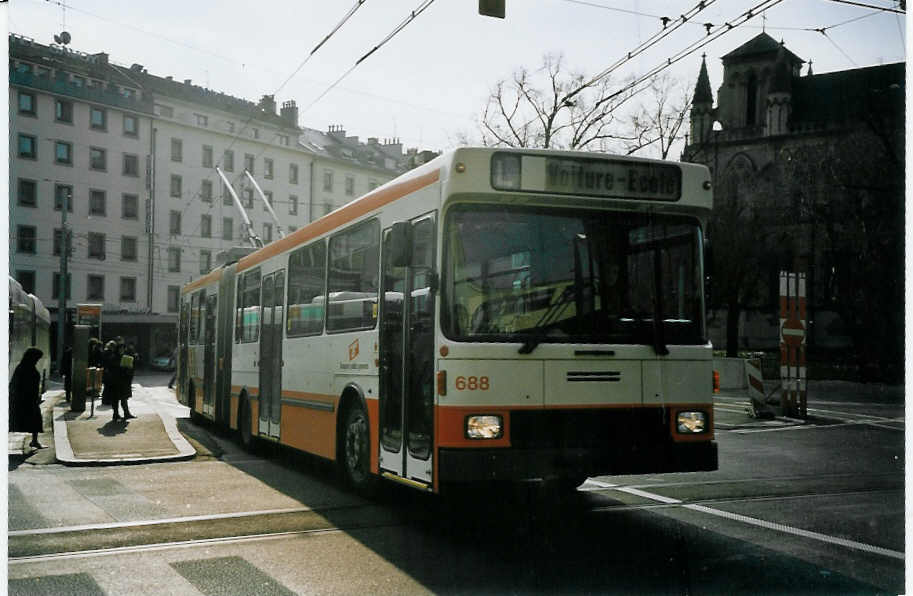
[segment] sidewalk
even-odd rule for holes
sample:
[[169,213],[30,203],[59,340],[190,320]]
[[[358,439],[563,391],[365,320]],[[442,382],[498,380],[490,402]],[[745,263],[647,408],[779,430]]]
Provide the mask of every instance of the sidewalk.
[[39,441],[46,449],[37,450],[28,446],[30,435],[22,433],[9,433],[9,455],[18,455],[36,463],[50,463],[49,452],[53,452],[58,462],[71,466],[128,464],[189,459],[197,453],[178,430],[175,417],[160,414],[148,394],[149,390],[138,384],[133,385],[133,396],[129,401],[131,412],[137,417],[128,421],[113,421],[112,407],[100,405],[100,400],[96,397],[94,412],[88,399],[85,412],[70,412],[70,404],[64,401],[62,390],[52,390],[45,393],[42,411],[45,416],[45,433],[39,435]]

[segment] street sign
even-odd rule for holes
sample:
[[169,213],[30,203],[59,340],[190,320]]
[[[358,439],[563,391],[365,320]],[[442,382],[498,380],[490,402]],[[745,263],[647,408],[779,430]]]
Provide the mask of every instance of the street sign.
[[76,313],[76,325],[84,325],[97,330],[97,335],[100,340],[101,338],[102,312],[102,304],[77,304]]

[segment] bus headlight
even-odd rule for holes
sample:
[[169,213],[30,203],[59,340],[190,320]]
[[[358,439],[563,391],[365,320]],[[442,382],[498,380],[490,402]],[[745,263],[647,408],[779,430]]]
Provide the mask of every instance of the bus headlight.
[[677,413],[676,427],[679,434],[695,434],[707,432],[707,416],[705,412],[701,411],[682,411]]
[[471,439],[497,439],[503,437],[503,420],[501,415],[471,415],[466,418],[466,438]]

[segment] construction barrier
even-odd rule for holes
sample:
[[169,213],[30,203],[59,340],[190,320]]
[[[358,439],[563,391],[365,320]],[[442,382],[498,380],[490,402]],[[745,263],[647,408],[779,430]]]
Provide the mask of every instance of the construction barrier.
[[807,380],[805,349],[806,345],[806,277],[804,273],[796,273],[780,271],[780,340],[781,357],[780,361],[781,371],[781,405],[784,415],[801,418],[807,418]]

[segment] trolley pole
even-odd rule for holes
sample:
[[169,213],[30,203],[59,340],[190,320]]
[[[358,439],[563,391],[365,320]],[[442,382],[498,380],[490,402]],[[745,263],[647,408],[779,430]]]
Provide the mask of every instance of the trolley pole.
[[67,292],[69,237],[66,225],[67,212],[71,201],[71,192],[67,192],[61,204],[61,222],[60,277],[58,299],[57,355],[57,375],[61,376],[63,358],[67,301]]

